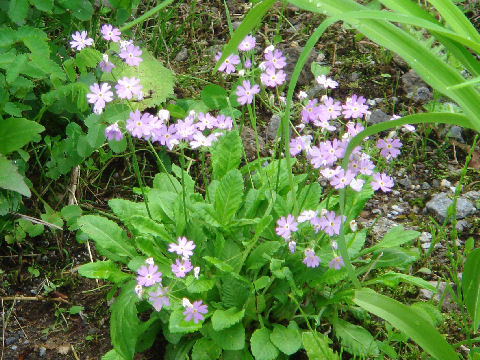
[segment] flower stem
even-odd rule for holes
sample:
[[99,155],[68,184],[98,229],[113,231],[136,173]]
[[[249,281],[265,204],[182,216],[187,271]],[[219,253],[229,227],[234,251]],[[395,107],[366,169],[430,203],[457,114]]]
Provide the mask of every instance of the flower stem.
[[134,169],[144,201],[149,218],[153,220],[150,211],[147,198],[144,190],[138,163],[134,146],[131,137],[127,134],[127,139],[128,145],[133,155],[132,158],[133,165]]
[[119,29],[122,33],[123,32],[142,22],[148,18],[152,16],[168,5],[174,1],[172,0],[165,0],[165,1],[148,11],[141,16],[134,20],[128,23]]

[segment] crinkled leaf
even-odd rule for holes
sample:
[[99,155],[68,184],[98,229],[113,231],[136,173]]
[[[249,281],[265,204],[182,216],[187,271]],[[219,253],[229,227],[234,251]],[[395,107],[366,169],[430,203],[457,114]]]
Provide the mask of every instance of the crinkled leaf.
[[215,203],[214,205],[216,213],[216,217],[222,225],[228,225],[241,205],[242,201],[244,187],[242,175],[239,170],[233,169],[228,172],[220,181],[215,193]]
[[238,323],[230,327],[220,331],[216,331],[209,327],[209,335],[214,341],[214,342],[225,350],[240,350],[244,348],[245,344],[245,329],[242,323]]
[[304,332],[302,335],[302,342],[305,350],[306,350],[309,360],[340,360],[338,354],[334,353],[330,346],[331,340],[326,336],[322,334],[318,333],[314,334],[311,332]]
[[110,259],[106,261],[100,261],[89,263],[83,265],[78,268],[78,273],[83,276],[88,278],[103,279],[108,280],[115,283],[121,282],[131,277],[131,275],[125,273],[120,270]]
[[214,341],[206,338],[199,338],[193,347],[192,356],[192,360],[213,360],[218,359],[222,351],[221,347],[217,345]]
[[23,23],[28,11],[29,7],[29,5],[28,0],[10,0],[9,5],[8,11],[8,15],[13,22],[18,24],[22,24]]
[[355,356],[366,358],[369,357],[376,357],[379,353],[378,347],[372,335],[367,330],[360,326],[352,324],[341,319],[336,319],[333,324],[337,338],[340,338],[342,346],[350,353]]
[[246,311],[243,309],[239,311],[237,308],[229,308],[231,309],[223,310],[217,309],[214,313],[212,317],[212,325],[214,330],[218,331],[230,327],[235,324],[242,320]]
[[11,163],[11,161],[0,155],[0,188],[14,191],[19,193],[25,196],[30,197],[31,193],[30,190],[26,184],[23,176],[19,174],[16,166]]
[[216,179],[221,179],[229,170],[236,169],[239,167],[242,157],[242,143],[239,135],[237,131],[231,131],[221,137],[213,147],[211,152],[212,154],[213,178]]
[[213,84],[209,84],[203,88],[201,94],[201,98],[204,103],[208,106],[210,110],[216,110],[226,108],[228,105],[227,101],[228,95],[226,91],[223,87]]
[[36,135],[45,130],[43,126],[33,121],[22,118],[9,118],[4,120],[0,120],[0,154],[7,154],[19,149],[34,139]]
[[250,341],[252,353],[256,360],[272,360],[276,359],[279,354],[278,348],[271,342],[270,337],[271,331],[264,327],[265,328],[257,329],[252,335]]

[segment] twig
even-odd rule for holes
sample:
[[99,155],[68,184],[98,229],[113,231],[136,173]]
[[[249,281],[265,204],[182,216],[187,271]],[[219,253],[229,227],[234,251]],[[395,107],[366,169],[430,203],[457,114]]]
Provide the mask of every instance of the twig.
[[58,225],[53,224],[40,219],[36,218],[26,215],[14,212],[9,212],[13,215],[21,217],[36,224],[40,224],[55,228],[59,230],[63,230],[63,228],[58,226]]
[[71,348],[74,356],[76,360],[80,360],[80,359],[73,345],[74,344],[71,344]]
[[28,340],[28,337],[20,323],[15,315],[14,316],[15,320],[22,331],[26,339]]
[[32,301],[50,301],[61,302],[65,303],[70,304],[70,302],[60,297],[48,298],[44,297],[40,295],[36,296],[25,296],[22,295],[18,296],[12,296],[0,297],[3,305],[3,301]]
[[71,205],[78,204],[76,197],[76,192],[78,184],[78,180],[80,173],[80,166],[76,166],[73,170],[71,176],[70,186],[68,190],[69,194],[68,205]]

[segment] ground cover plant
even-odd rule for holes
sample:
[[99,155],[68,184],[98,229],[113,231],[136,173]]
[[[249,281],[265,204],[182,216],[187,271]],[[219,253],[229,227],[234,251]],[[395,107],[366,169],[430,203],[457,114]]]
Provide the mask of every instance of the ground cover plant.
[[[384,294],[404,286],[437,292],[436,286],[426,280],[411,270],[423,257],[415,244],[421,233],[392,225],[376,244],[369,241],[369,228],[358,224],[375,192],[391,194],[402,148],[419,136],[412,125],[434,120],[476,128],[476,119],[453,113],[425,113],[401,117],[391,112],[389,121],[368,127],[372,107],[360,90],[343,92],[330,66],[313,62],[308,69],[319,92],[311,96],[309,86],[299,89],[295,87],[310,52],[328,25],[348,17],[332,10],[343,3],[342,12],[357,3],[342,1],[321,9],[320,2],[292,2],[308,10],[331,10],[335,18],[325,20],[311,35],[297,61],[290,58],[280,37],[260,38],[261,19],[274,5],[274,0],[255,3],[234,32],[227,4],[223,4],[231,38],[221,51],[209,55],[208,71],[219,71],[192,99],[173,96],[174,77],[141,42],[137,42],[130,30],[168,11],[171,1],[161,3],[128,24],[123,23],[137,3],[95,7],[102,15],[95,19],[94,8],[85,0],[78,15],[89,24],[71,31],[64,49],[69,58],[53,61],[45,32],[23,24],[28,11],[50,13],[52,6],[13,2],[4,11],[13,25],[5,29],[2,45],[5,84],[3,112],[12,117],[2,120],[4,175],[1,179],[3,214],[10,214],[3,222],[6,243],[19,247],[28,238],[46,236],[44,226],[54,234],[65,224],[88,249],[91,261],[76,268],[80,275],[108,283],[110,341],[113,348],[100,357],[107,359],[131,359],[150,348],[160,337],[165,358],[215,359],[340,358],[403,358],[413,348],[412,358],[428,355],[440,359],[459,359],[459,347],[468,345],[468,358],[475,358],[474,335],[478,327],[478,254],[472,237],[462,253],[457,247],[455,230],[450,234],[453,244],[448,255],[454,270],[449,273],[455,283],[455,300],[461,307],[460,316],[454,318],[466,339],[450,345],[436,328],[443,320],[434,304],[410,300],[407,305]],[[21,195],[29,196],[36,183],[23,176],[31,153],[44,178],[58,179],[80,165],[95,171],[95,161],[105,168],[116,158],[125,160],[135,182],[128,185],[121,196],[107,197],[109,210],[85,212],[75,201],[57,212],[36,192],[45,209],[40,219],[24,216],[14,220],[12,216],[24,211]],[[476,81],[466,81],[456,73],[476,68],[470,53],[457,46],[472,43],[433,24],[420,24],[449,38],[445,48],[462,57],[450,71],[456,84],[430,84],[453,99],[468,114],[476,114]],[[456,203],[475,150],[476,137],[466,156],[452,204],[437,232],[447,234],[449,216],[455,229]],[[279,118],[268,153],[261,143],[265,111]],[[54,113],[67,120],[67,125],[42,138],[39,134],[46,128],[37,124]],[[366,10],[360,15],[382,21],[390,16]],[[19,79],[30,86],[18,93],[13,83]],[[17,298],[13,295],[13,306],[2,321],[5,330]],[[253,141],[249,152],[244,139],[250,131]],[[386,319],[385,330],[370,314]],[[90,242],[101,259],[93,262]],[[32,277],[38,276],[35,266],[27,268]],[[70,306],[71,316],[83,311]],[[459,280],[456,272],[463,266],[463,278]],[[152,169],[150,179],[145,176],[145,167]],[[282,19],[286,4],[278,10]],[[44,297],[56,289],[49,286]],[[149,157],[138,157],[140,149]],[[295,65],[293,72],[287,70],[290,63]],[[32,149],[21,150],[29,142]]]

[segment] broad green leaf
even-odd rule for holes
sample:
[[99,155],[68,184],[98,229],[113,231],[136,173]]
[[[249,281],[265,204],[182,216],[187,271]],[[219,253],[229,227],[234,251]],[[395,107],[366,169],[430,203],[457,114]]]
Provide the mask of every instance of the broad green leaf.
[[388,297],[378,294],[372,290],[368,289],[361,289],[355,291],[354,303],[377,316],[381,317],[387,321],[393,326],[407,335],[420,346],[430,355],[439,360],[458,360],[458,356],[442,335],[430,324],[427,322],[408,306]]
[[223,351],[222,356],[222,360],[253,360],[253,358],[250,352],[247,348],[242,349],[244,350],[233,351],[229,351],[227,350]]
[[192,360],[214,360],[218,359],[222,351],[221,347],[211,340],[206,338],[199,338],[193,347],[192,354]]
[[182,187],[181,185],[176,178],[164,172],[155,175],[153,182],[153,187],[158,189],[161,191],[166,191],[176,193],[178,193],[182,191]]
[[419,232],[411,230],[404,230],[403,226],[400,225],[393,228],[388,231],[384,236],[380,242],[373,246],[362,251],[361,251],[360,255],[364,255],[377,250],[381,250],[390,248],[397,247],[403,244],[411,241],[417,238],[420,234]]
[[341,344],[350,354],[363,358],[377,357],[379,353],[378,347],[372,335],[367,330],[360,326],[352,324],[341,319],[336,319],[333,324],[336,336],[341,339]]
[[173,311],[170,315],[169,322],[169,331],[172,333],[182,333],[184,334],[194,332],[202,328],[203,321],[199,321],[196,325],[192,318],[192,320],[188,322],[184,321],[185,315],[183,315],[184,309],[178,309]]
[[222,55],[217,62],[215,66],[215,72],[219,66],[223,63],[226,58],[237,49],[242,40],[246,37],[255,26],[259,24],[262,18],[274,4],[276,0],[264,0],[256,5],[251,9],[249,11],[238,28],[236,29],[229,42],[223,47]]
[[215,193],[215,202],[214,206],[216,214],[216,217],[221,224],[225,226],[228,225],[242,204],[242,200],[244,188],[243,179],[239,170],[233,169],[228,172],[220,181]]
[[31,3],[39,10],[44,12],[51,13],[51,11],[53,7],[54,0],[31,0]]
[[147,217],[143,216],[136,215],[130,218],[132,225],[140,234],[149,234],[160,237],[164,242],[170,242],[173,240],[171,235],[165,229],[164,225],[158,223]]
[[339,356],[331,349],[329,345],[331,341],[328,337],[320,333],[303,332],[302,337],[302,342],[305,350],[306,350],[309,360],[340,360]]
[[119,354],[115,349],[112,349],[104,355],[102,356],[101,360],[124,360],[124,358],[120,355]]
[[442,313],[437,306],[430,303],[422,302],[418,302],[410,305],[411,308],[415,310],[418,314],[422,316],[433,326],[439,326],[443,321],[443,317]]
[[271,331],[264,327],[265,328],[257,329],[252,335],[250,341],[252,353],[256,360],[272,360],[276,359],[279,354],[278,348],[271,342],[270,337]]
[[110,328],[110,334],[112,343],[116,352],[125,359],[133,359],[133,357],[138,337],[140,334],[140,322],[137,316],[136,304],[139,300],[137,296],[135,296],[134,291],[135,282],[131,282],[127,286],[123,287],[120,296],[117,297],[114,303],[111,307]]
[[13,22],[18,24],[22,24],[23,23],[28,11],[29,7],[29,5],[28,0],[10,0],[9,5],[8,11],[8,15]]
[[161,191],[155,189],[151,189],[148,193],[147,197],[149,202],[150,209],[152,216],[156,221],[163,222],[175,222],[175,208],[179,194],[178,196],[176,193]]
[[23,176],[19,174],[16,166],[12,164],[12,162],[0,154],[0,188],[14,191],[19,193],[30,198],[31,194],[30,190],[26,184]]
[[33,121],[22,118],[9,118],[4,120],[0,120],[0,154],[8,154],[21,148],[28,143],[33,140],[36,135],[45,130],[43,126]]
[[401,273],[392,272],[388,272],[377,277],[367,282],[370,283],[381,283],[386,285],[390,287],[395,287],[401,282],[408,283],[428,290],[434,292],[432,293],[437,293],[438,291],[435,287],[428,282],[421,278]]
[[274,324],[274,329],[270,335],[270,339],[273,344],[284,353],[288,355],[292,355],[298,351],[302,345],[302,341],[300,332],[298,328],[294,322],[290,322],[288,328],[282,325]]
[[465,304],[469,314],[473,322],[473,327],[476,332],[480,324],[480,249],[476,249],[471,251],[467,258],[463,269],[462,282],[462,289],[465,301]]
[[61,7],[65,9],[70,11],[73,16],[79,20],[84,21],[90,20],[93,13],[93,9],[92,5],[89,0],[56,0],[56,4]]
[[108,202],[109,207],[111,208],[113,212],[122,222],[126,224],[130,224],[130,219],[134,216],[148,216],[146,209],[145,204],[141,202],[134,202],[129,200],[121,199],[110,199]]
[[418,248],[411,248],[407,249],[400,247],[394,247],[392,248],[387,248],[382,250],[378,250],[372,254],[371,263],[375,268],[396,267],[405,267],[410,264],[416,261],[420,256],[420,252]]
[[269,262],[269,257],[273,255],[282,245],[277,241],[266,241],[258,245],[252,252],[247,259],[246,266],[247,270],[253,270],[260,269],[264,265]]
[[213,178],[219,180],[229,171],[233,169],[237,169],[239,167],[242,157],[242,143],[238,132],[234,130],[221,137],[215,145],[213,146],[212,151]]
[[225,350],[240,350],[244,348],[245,344],[245,329],[242,323],[238,323],[224,330],[216,331],[212,329],[214,328],[209,328],[209,335],[214,341],[214,342]]
[[120,270],[110,259],[106,261],[100,261],[89,263],[83,265],[78,268],[78,273],[82,276],[89,278],[102,279],[108,280],[114,283],[118,283],[130,278],[131,278],[131,275],[125,273]]
[[[125,232],[114,222],[103,217],[94,215],[87,215],[82,217],[77,221],[83,231],[95,242],[97,249],[100,253],[104,252],[106,254],[112,259],[126,263],[132,258],[137,256],[137,253],[135,249],[131,244]],[[111,258],[113,253],[115,258]]]
[[230,327],[235,324],[241,321],[245,313],[245,309],[239,310],[235,308],[229,308],[231,309],[223,310],[217,309],[214,313],[212,317],[212,325],[214,330],[218,331]]
[[206,279],[201,277],[198,279],[196,279],[192,276],[188,276],[186,280],[187,291],[190,293],[202,293],[207,291],[211,289],[215,286],[215,280],[213,279]]
[[226,91],[223,87],[213,84],[209,84],[203,88],[201,94],[201,98],[204,103],[208,106],[210,110],[216,110],[226,108],[228,105],[227,101],[228,95]]

